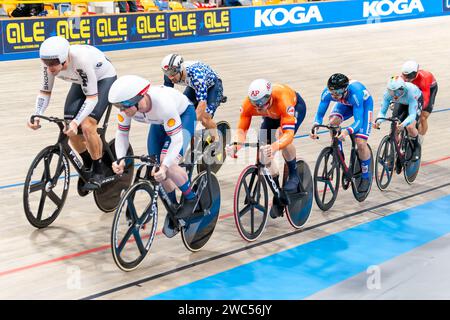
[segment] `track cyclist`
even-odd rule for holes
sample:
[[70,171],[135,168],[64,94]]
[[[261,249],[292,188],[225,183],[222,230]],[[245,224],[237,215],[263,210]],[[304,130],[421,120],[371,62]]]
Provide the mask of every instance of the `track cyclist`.
[[[121,110],[118,116],[118,129],[116,133],[116,153],[118,159],[126,155],[129,143],[129,132],[132,119],[142,123],[151,124],[147,140],[148,155],[157,156],[161,164],[158,171],[153,169],[152,174],[157,182],[161,182],[171,201],[176,204],[175,187],[179,188],[184,197],[184,202],[176,214],[177,219],[186,218],[192,213],[198,197],[192,189],[186,171],[178,165],[194,133],[196,116],[194,107],[187,97],[177,90],[164,86],[151,86],[149,80],[133,75],[127,75],[118,78],[112,85],[109,95],[109,101]],[[163,230],[167,237],[172,237],[178,232],[167,215]],[[117,174],[122,174],[126,163],[122,160],[119,164],[113,162],[113,171]]]
[[[281,150],[288,168],[288,178],[284,186],[284,191],[291,192],[296,190],[300,182],[297,171],[296,156],[296,149],[293,143],[294,136],[305,117],[306,113],[306,105],[300,94],[288,86],[283,84],[273,84],[267,80],[263,79],[256,79],[250,85],[248,91],[248,95],[243,102],[237,127],[237,132],[235,141],[241,143],[245,142],[247,132],[250,126],[251,122],[253,116],[262,116],[263,118],[259,133],[259,142],[266,145],[260,147],[262,163],[266,164],[270,171],[278,188],[281,190],[278,171],[272,159],[277,151]],[[286,203],[279,203],[278,197],[274,197],[273,204],[270,214],[272,218],[278,217],[283,210],[278,210],[280,206],[286,205]],[[228,156],[235,157],[240,147],[240,145],[231,145],[227,146]]]
[[[34,114],[43,115],[48,106],[56,77],[73,83],[67,95],[64,108],[64,118],[71,121],[65,132],[74,148],[81,156],[85,166],[88,170],[92,167],[92,177],[86,185],[86,189],[97,189],[104,176],[101,160],[103,155],[102,142],[97,132],[97,125],[108,106],[108,93],[112,83],[117,79],[115,68],[103,53],[95,47],[88,45],[70,45],[65,38],[58,36],[48,37],[41,45],[39,52],[42,64],[42,85],[36,101]],[[37,117],[32,124],[28,120],[28,127],[34,130],[40,129],[40,123]],[[80,128],[83,135],[77,135]],[[84,183],[80,178],[79,185]]]
[[210,66],[198,61],[185,61],[181,55],[177,54],[169,54],[161,61],[161,67],[164,74],[164,85],[170,87],[174,87],[174,83],[185,87],[184,93],[193,103],[196,108],[197,120],[201,122],[204,127],[209,130],[215,142],[219,143],[219,136],[217,130],[217,126],[213,118],[215,113],[221,102],[225,102],[226,98],[223,95],[223,87],[221,78],[218,75]]
[[[400,76],[392,76],[387,83],[387,88],[384,94],[380,112],[377,118],[385,118],[389,107],[391,103],[394,103],[394,117],[398,117],[402,122],[398,124],[398,129],[401,130],[406,129],[414,145],[413,160],[418,160],[420,157],[420,152],[421,148],[418,137],[417,121],[420,117],[423,101],[422,93],[418,87],[410,82],[405,82]],[[378,129],[383,120],[379,120],[373,126]]]
[[402,69],[402,77],[404,81],[413,83],[422,91],[423,99],[423,106],[419,121],[418,131],[420,137],[425,135],[428,129],[428,124],[427,120],[433,110],[436,95],[438,90],[438,86],[435,78],[432,73],[425,70],[419,69],[419,64],[414,61],[408,61],[403,64]]
[[[363,193],[367,192],[370,185],[371,173],[369,169],[371,160],[370,151],[367,142],[371,132],[371,125],[373,114],[373,99],[369,92],[363,84],[355,80],[350,81],[348,77],[340,73],[335,73],[328,79],[327,86],[322,93],[320,103],[315,117],[314,124],[322,124],[323,118],[329,106],[332,101],[336,102],[329,117],[330,124],[335,125],[339,125],[344,121],[352,117],[354,118],[354,122],[348,127],[340,132],[339,139],[340,141],[339,146],[342,151],[342,142],[349,134],[355,134],[362,172],[362,177],[360,185],[358,187],[358,192]],[[315,130],[310,133],[311,139],[317,139],[317,132]]]

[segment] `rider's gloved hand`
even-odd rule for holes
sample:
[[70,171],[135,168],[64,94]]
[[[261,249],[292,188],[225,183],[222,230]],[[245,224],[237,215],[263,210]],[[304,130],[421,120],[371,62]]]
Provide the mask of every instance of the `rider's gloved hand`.
[[28,121],[27,126],[32,129],[35,130],[39,129],[40,127],[41,129],[40,121],[39,117],[34,119],[34,123],[31,123],[31,117]]
[[374,124],[372,125],[374,129],[379,129],[380,127],[381,122],[377,121],[379,122],[372,123]]
[[70,137],[75,136],[78,134],[78,125],[75,121],[71,121],[68,127],[64,132],[66,135]]
[[273,154],[271,145],[265,145],[260,147],[261,162],[264,164],[266,164],[270,163],[273,158]]
[[119,164],[115,161],[112,164],[112,168],[114,173],[118,175],[119,175],[123,174],[125,166],[125,161],[123,160],[121,160]]
[[314,140],[318,139],[317,128],[315,128],[313,127],[310,132],[309,134],[310,138]]
[[230,144],[226,146],[226,152],[228,156],[233,158],[237,158],[237,146],[232,144]]
[[337,138],[342,141],[345,141],[345,139],[349,134],[348,130],[345,129],[341,131]]
[[157,167],[153,167],[152,174],[152,175],[155,179],[157,182],[161,182],[167,179],[167,175],[166,174],[168,169],[165,165],[161,165],[158,171],[156,171],[157,169]]

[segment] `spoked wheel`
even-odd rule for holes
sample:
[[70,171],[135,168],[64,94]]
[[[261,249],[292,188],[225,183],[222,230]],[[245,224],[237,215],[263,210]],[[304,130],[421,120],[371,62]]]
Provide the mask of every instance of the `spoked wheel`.
[[415,180],[419,172],[421,161],[421,154],[419,155],[419,159],[414,161],[412,160],[414,147],[412,141],[405,137],[405,160],[403,174],[404,172],[404,177],[406,181],[408,184],[412,184]]
[[236,225],[239,233],[243,239],[250,242],[255,240],[261,235],[265,228],[268,218],[268,192],[266,183],[263,176],[258,174],[258,169],[256,165],[252,165],[243,170],[237,182],[234,194],[234,216]]
[[[199,173],[205,171],[206,171],[206,165],[209,164],[213,173],[217,173],[220,169],[225,160],[226,156],[225,147],[230,141],[229,133],[230,127],[229,123],[225,121],[220,121],[217,123],[217,127],[219,138],[219,145],[217,149],[213,150],[209,148],[211,137],[207,129],[204,130],[202,146],[202,151],[205,152],[206,157],[203,157],[202,162],[197,165],[197,169]],[[211,154],[214,150],[214,155]]]
[[295,193],[288,193],[289,198],[290,202],[286,209],[287,217],[289,222],[294,228],[298,229],[304,226],[307,221],[309,217],[311,212],[314,194],[313,191],[313,184],[311,172],[307,163],[302,160],[297,160],[297,171],[300,178],[301,184],[301,188]]
[[204,210],[204,214],[194,214],[192,218],[184,219],[185,223],[181,230],[182,241],[187,249],[193,252],[200,250],[208,241],[212,235],[216,225],[219,215],[221,201],[220,188],[219,182],[214,173],[211,173],[211,187],[212,194],[210,194],[208,187],[207,172],[202,172],[193,179],[192,184],[192,189],[196,192],[199,197],[200,208]]
[[37,228],[45,228],[55,221],[63,207],[68,193],[70,180],[70,170],[68,160],[60,151],[59,146],[49,146],[42,150],[33,161],[28,171],[24,185],[23,200],[24,210],[27,218],[31,225]]
[[395,149],[392,143],[389,134],[382,139],[382,140],[378,148],[376,157],[375,161],[375,175],[376,183],[379,189],[383,191],[388,187],[392,179],[395,162],[396,158]]
[[[117,207],[121,198],[122,191],[128,189],[132,181],[134,172],[134,160],[129,160],[126,165],[124,173],[121,177],[113,182],[103,185],[100,189],[94,190],[93,194],[96,205],[103,212],[113,212]],[[113,160],[110,156],[108,152],[105,151],[102,158],[103,168],[106,177],[113,176],[112,165]],[[109,146],[114,157],[116,160],[115,147],[115,138],[109,142]],[[133,156],[133,151],[131,145],[130,145],[127,152],[127,156]]]
[[368,192],[360,193],[358,190],[358,186],[360,185],[362,178],[362,170],[358,154],[358,150],[356,150],[356,157],[354,157],[355,161],[353,165],[353,177],[351,185],[352,185],[352,191],[354,196],[357,201],[361,202],[365,200],[369,194],[370,193],[373,180],[372,174],[373,174],[374,167],[373,154],[371,148],[369,144],[367,144],[368,147],[370,151],[370,155],[371,159],[369,171],[371,174],[369,187],[367,191]]
[[316,203],[321,210],[326,211],[332,207],[337,197],[340,180],[340,169],[338,160],[334,158],[336,156],[332,147],[326,147],[321,152],[317,160],[314,172],[314,192]]
[[127,191],[122,198],[115,213],[112,227],[111,238],[111,247],[114,260],[117,266],[124,271],[131,271],[137,268],[147,254],[150,248],[154,238],[157,226],[157,202],[154,196],[154,191],[149,183],[145,181],[141,181],[132,185]]

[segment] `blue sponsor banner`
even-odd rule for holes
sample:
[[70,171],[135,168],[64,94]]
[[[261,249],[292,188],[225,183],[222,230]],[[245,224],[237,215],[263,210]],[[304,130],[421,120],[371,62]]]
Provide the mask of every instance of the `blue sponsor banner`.
[[105,51],[213,40],[284,32],[333,27],[436,16],[450,13],[450,0],[350,0],[273,6],[258,6],[220,9],[148,13],[136,14],[105,15],[74,18],[53,18],[11,19],[2,21],[0,33],[3,44],[0,60],[31,58],[36,57],[40,43],[47,37],[53,35],[61,35],[69,39],[72,44],[79,43],[92,44]]
[[4,53],[14,53],[34,51],[38,50],[41,43],[48,37],[56,35],[62,36],[69,40],[71,44],[88,44],[92,43],[92,36],[91,19],[86,17],[78,17],[76,18],[64,18],[34,19],[30,20],[24,19],[10,20],[2,22],[3,43]]
[[1,20],[0,23],[0,56],[2,56],[4,51],[3,46],[3,24]]
[[168,35],[170,39],[176,39],[186,37],[195,37],[197,34],[198,23],[197,16],[197,12],[193,11],[188,12],[180,12],[172,13],[168,14]]
[[450,0],[443,0],[443,10],[446,11],[450,11]]
[[167,39],[168,37],[166,30],[167,30],[167,23],[166,19],[167,15],[161,12],[159,13],[144,14],[140,14],[128,15],[127,23],[129,27],[128,34],[128,40],[131,42],[149,41]]
[[214,35],[218,34],[231,33],[231,21],[230,10],[203,10],[198,12],[197,11],[198,31],[198,35],[201,36]]
[[404,18],[415,18],[424,16],[439,15],[439,9],[436,0],[377,0],[373,1],[365,1],[327,2],[312,4],[303,4],[280,6],[258,7],[252,7],[247,10],[232,10],[233,28],[233,32],[240,32],[271,33],[269,31],[274,30],[274,32],[286,29],[290,31],[314,28],[354,24],[371,23],[381,22],[385,20],[396,20]]
[[93,44],[97,46],[108,44],[115,44],[124,43],[128,42],[128,28],[127,24],[129,19],[131,20],[130,15],[119,15],[115,16],[104,16],[92,17],[91,23],[92,23],[94,28],[93,37]]

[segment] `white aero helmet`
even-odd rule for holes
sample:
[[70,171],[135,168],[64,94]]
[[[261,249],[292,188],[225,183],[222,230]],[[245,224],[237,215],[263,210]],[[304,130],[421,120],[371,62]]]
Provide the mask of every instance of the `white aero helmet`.
[[148,90],[150,86],[150,82],[144,78],[134,75],[124,75],[126,76],[119,77],[112,85],[109,91],[108,98],[109,102],[123,110],[134,106],[144,97]]
[[400,77],[398,76],[394,76],[389,79],[389,80],[387,84],[387,88],[390,95],[396,99],[400,98],[404,93],[406,85],[404,80]]
[[183,65],[184,60],[182,56],[178,54],[170,54],[166,56],[162,60],[161,64],[161,68],[166,76],[173,76],[181,72]]
[[419,66],[417,62],[412,60],[405,62],[402,67],[402,74],[403,78],[407,81],[411,81],[415,79],[419,70]]
[[40,47],[39,52],[40,57],[44,63],[48,66],[52,66],[62,64],[66,61],[69,53],[69,49],[70,45],[69,41],[63,37],[59,36],[53,36],[48,38],[42,43]]
[[255,106],[259,108],[265,107],[269,101],[271,97],[272,91],[272,83],[265,79],[257,79],[252,82],[249,87],[248,92],[248,97],[251,103]]

